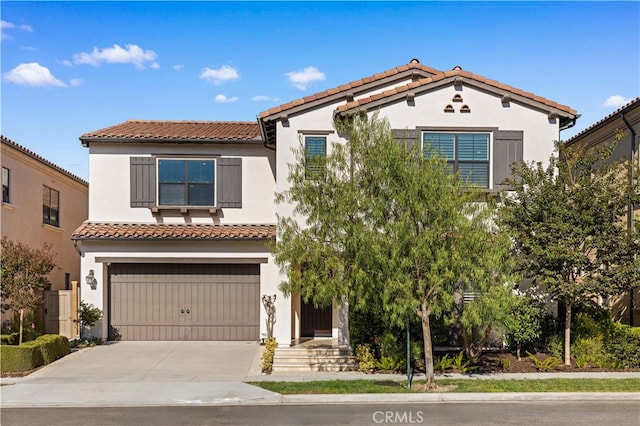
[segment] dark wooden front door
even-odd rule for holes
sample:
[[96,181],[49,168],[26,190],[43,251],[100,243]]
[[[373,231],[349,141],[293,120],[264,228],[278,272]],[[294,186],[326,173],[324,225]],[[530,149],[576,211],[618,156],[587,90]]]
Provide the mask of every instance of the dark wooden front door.
[[309,304],[302,301],[301,310],[301,337],[332,337],[332,308],[331,306],[324,308],[316,308],[310,300]]

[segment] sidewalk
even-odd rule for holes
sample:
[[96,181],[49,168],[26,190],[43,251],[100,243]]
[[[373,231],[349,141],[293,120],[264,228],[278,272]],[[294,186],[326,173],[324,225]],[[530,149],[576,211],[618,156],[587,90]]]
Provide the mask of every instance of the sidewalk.
[[[139,354],[127,366],[126,354],[141,351],[140,344],[101,347],[80,353],[74,353],[23,378],[0,378],[1,408],[48,407],[202,406],[326,404],[363,404],[483,402],[582,400],[588,401],[619,400],[640,402],[640,392],[626,393],[601,392],[543,393],[432,393],[386,394],[292,395],[282,395],[251,385],[246,382],[283,381],[347,380],[406,381],[406,374],[367,374],[355,372],[283,374],[262,375],[260,371],[260,350],[246,362],[245,370],[230,374],[233,366],[238,364],[238,355],[254,349],[241,347],[241,351],[228,356],[215,356],[219,370],[213,375],[211,368],[191,367],[182,362],[187,351],[196,356],[189,345],[166,345],[158,348],[154,354]],[[615,372],[611,373],[550,373],[475,375],[448,374],[436,375],[436,379],[442,378],[480,380],[571,378],[640,378],[640,372]],[[213,356],[208,350],[201,353],[203,363]],[[423,380],[425,375],[415,375],[413,380]],[[99,359],[111,360],[109,367]],[[224,354],[225,348],[221,346],[218,353]],[[121,349],[127,349],[117,357]],[[102,366],[95,372],[97,364]]]

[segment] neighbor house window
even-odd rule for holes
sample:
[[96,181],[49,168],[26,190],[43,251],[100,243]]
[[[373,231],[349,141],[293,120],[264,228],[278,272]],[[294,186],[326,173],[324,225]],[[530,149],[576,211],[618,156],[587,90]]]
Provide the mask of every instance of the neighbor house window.
[[480,187],[489,188],[489,134],[459,133],[433,133],[425,132],[423,135],[423,151],[425,158],[434,155],[439,155],[446,159],[451,172],[459,172],[460,177],[469,184]]
[[158,159],[158,188],[159,204],[166,206],[215,206],[215,159]]
[[43,185],[43,223],[46,224],[58,227],[60,226],[59,209],[60,209],[59,198],[60,198],[59,191],[53,189]]
[[318,176],[326,155],[326,142],[327,138],[323,136],[305,136],[305,160],[306,178],[312,178]]
[[10,172],[8,168],[2,167],[2,202],[6,203],[10,203],[10,188],[9,184]]

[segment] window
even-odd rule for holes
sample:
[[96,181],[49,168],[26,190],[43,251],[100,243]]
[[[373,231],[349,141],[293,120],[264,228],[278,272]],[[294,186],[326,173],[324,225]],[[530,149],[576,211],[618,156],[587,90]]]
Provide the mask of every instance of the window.
[[8,168],[2,167],[2,202],[6,203],[10,203],[10,196],[9,177],[10,173]]
[[46,224],[58,227],[60,226],[59,209],[59,191],[53,189],[43,185],[43,223]]
[[326,153],[326,137],[314,136],[305,136],[305,161],[306,177],[311,178],[316,177],[320,172]]
[[215,206],[215,160],[197,159],[184,160],[174,159],[158,159],[158,188],[159,204],[166,206]]
[[455,133],[425,133],[423,135],[423,151],[425,158],[432,154],[438,154],[447,159],[451,172],[459,172],[461,178],[472,185],[487,188],[489,187],[489,134]]

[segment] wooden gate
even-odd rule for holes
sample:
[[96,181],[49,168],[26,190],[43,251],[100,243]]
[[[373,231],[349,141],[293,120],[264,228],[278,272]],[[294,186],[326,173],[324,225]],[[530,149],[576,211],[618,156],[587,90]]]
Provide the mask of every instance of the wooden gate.
[[73,332],[72,305],[73,301],[72,294],[72,290],[59,290],[55,291],[45,291],[44,318],[45,316],[44,327],[45,333],[52,334],[59,334],[65,336],[70,339],[74,337]]

